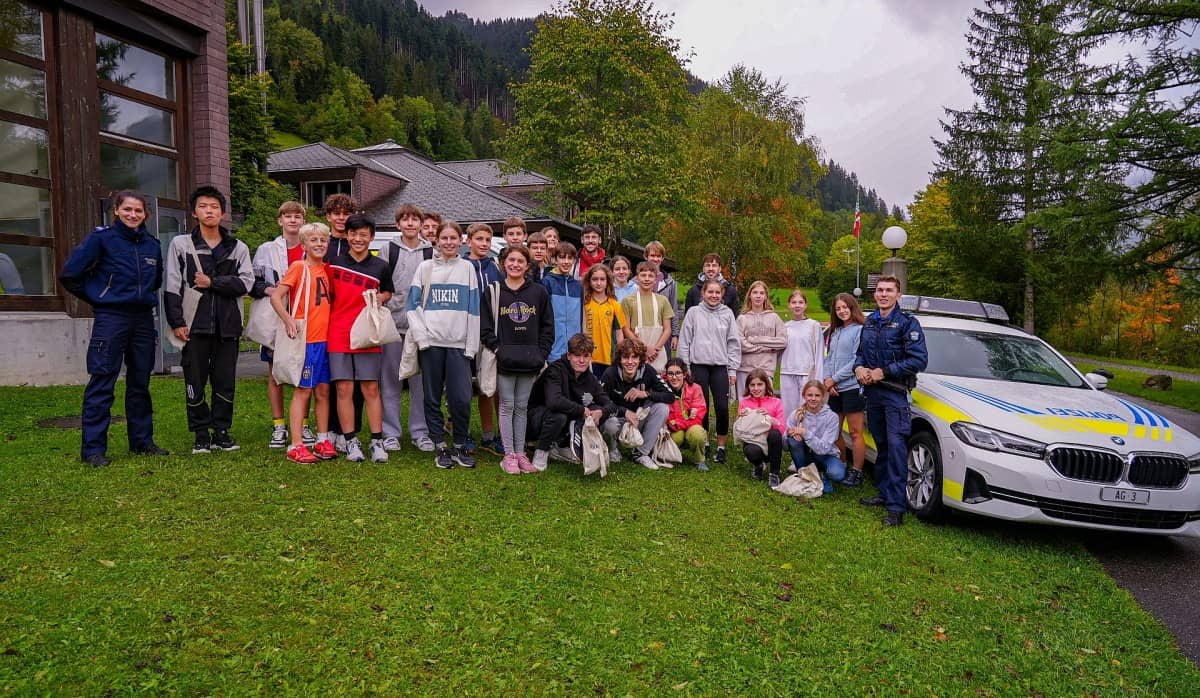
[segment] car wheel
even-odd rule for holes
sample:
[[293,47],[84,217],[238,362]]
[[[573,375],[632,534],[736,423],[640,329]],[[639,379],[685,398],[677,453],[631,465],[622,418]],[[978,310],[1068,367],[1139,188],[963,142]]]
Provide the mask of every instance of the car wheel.
[[931,433],[922,431],[912,435],[908,443],[906,495],[909,507],[918,519],[931,522],[943,520],[947,511],[942,500],[942,468],[937,440]]

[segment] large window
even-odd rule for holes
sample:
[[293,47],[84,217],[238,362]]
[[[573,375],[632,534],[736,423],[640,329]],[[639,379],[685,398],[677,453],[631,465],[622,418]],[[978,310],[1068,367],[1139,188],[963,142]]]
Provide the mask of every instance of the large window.
[[51,174],[49,150],[50,101],[46,50],[49,16],[31,5],[13,0],[0,0],[5,27],[0,32],[0,297],[27,296],[51,296],[55,294],[55,244],[51,210]]
[[336,181],[304,182],[305,204],[313,208],[320,209],[328,197],[333,194],[342,193],[353,196],[351,180],[338,180]]

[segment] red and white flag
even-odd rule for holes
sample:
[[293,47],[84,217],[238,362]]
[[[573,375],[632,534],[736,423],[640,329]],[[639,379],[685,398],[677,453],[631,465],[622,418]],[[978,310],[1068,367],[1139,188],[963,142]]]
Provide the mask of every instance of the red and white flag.
[[856,207],[855,211],[853,229],[852,233],[854,238],[859,238],[861,230],[861,213],[860,213],[857,201],[856,202]]

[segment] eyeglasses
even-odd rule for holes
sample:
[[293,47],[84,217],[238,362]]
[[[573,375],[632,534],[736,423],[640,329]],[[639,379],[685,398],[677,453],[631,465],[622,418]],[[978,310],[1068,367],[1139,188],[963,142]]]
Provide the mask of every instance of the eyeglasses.
[[666,375],[671,376],[682,376],[685,374],[681,371],[668,371],[667,370]]

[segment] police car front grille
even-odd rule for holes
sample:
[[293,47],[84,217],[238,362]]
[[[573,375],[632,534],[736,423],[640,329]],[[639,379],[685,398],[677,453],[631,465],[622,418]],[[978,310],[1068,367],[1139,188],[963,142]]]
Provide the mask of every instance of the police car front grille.
[[1114,453],[1074,447],[1061,447],[1050,450],[1049,461],[1052,468],[1065,478],[1100,483],[1115,483],[1120,478],[1124,465],[1122,458]]
[[1076,522],[1148,530],[1172,530],[1180,528],[1188,522],[1200,519],[1200,511],[1170,511],[1147,509],[1140,507],[1117,507],[1091,503],[1074,502],[1029,495],[1006,489],[992,487],[988,490],[996,499],[1039,508],[1042,513],[1051,518]]
[[1140,454],[1133,457],[1130,467],[1128,479],[1132,484],[1145,487],[1164,488],[1176,488],[1183,484],[1188,475],[1189,465],[1185,459],[1173,456],[1156,454]]

